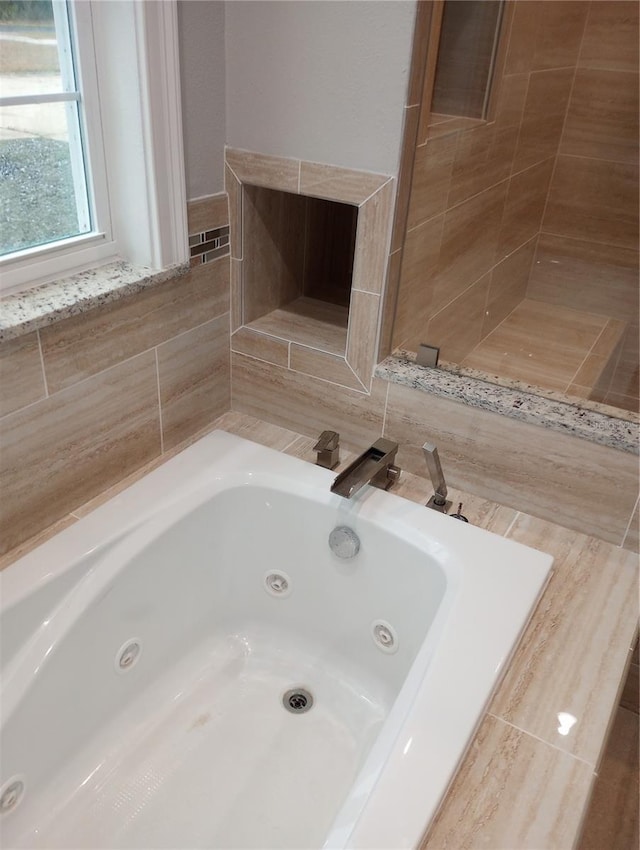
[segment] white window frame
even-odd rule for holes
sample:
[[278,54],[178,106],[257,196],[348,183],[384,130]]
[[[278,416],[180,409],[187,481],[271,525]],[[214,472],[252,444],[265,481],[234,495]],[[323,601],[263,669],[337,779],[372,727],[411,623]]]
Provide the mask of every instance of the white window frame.
[[85,128],[87,138],[88,182],[100,231],[27,250],[0,261],[0,289],[3,294],[13,293],[119,259],[147,268],[165,269],[188,261],[185,178],[181,114],[178,44],[177,0],[144,3],[133,0],[81,0],[73,3],[73,22],[78,76],[85,100]]

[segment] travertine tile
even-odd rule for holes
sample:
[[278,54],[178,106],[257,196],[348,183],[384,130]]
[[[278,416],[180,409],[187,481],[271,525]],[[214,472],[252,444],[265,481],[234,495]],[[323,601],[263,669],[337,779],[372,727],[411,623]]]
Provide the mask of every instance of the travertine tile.
[[383,289],[389,243],[389,236],[393,210],[394,181],[390,180],[379,190],[360,206],[358,214],[357,231],[353,273],[353,287],[363,291],[380,294]]
[[538,234],[543,216],[554,165],[554,158],[550,158],[511,177],[506,198],[503,220],[497,250],[497,259],[502,259]]
[[422,330],[426,331],[426,327],[430,314],[434,288],[434,279],[439,257],[444,215],[441,215],[408,232],[404,247],[392,340],[392,347],[402,346]]
[[534,59],[537,32],[541,17],[544,13],[544,4],[539,0],[532,2],[518,2],[514,4],[514,14],[509,39],[509,44],[505,66],[505,75],[529,72],[532,68]]
[[418,104],[404,109],[403,138],[398,178],[398,187],[396,195],[395,211],[393,224],[391,246],[390,251],[394,252],[400,250],[403,244],[407,226],[410,199],[412,188],[414,169],[413,165],[414,153],[416,149],[417,131],[420,114],[420,108]]
[[458,137],[457,133],[439,138],[430,139],[427,143],[416,148],[407,225],[408,229],[412,229],[446,209],[452,170]]
[[537,29],[535,49],[531,68],[533,71],[576,66],[589,6],[585,0],[553,0],[553,2],[539,4],[539,24]]
[[99,308],[59,322],[40,331],[46,376],[50,392],[54,393],[152,347],[229,310],[229,257],[223,257],[213,262],[199,266],[184,276]]
[[347,307],[352,283],[352,275],[356,236],[358,208],[353,205],[309,197],[305,199],[305,217],[303,295]]
[[431,308],[434,313],[448,303],[493,266],[504,206],[507,187],[506,181],[451,209],[445,214],[440,252],[434,284],[434,292]]
[[447,361],[459,363],[481,340],[491,273],[487,273],[459,296],[430,319],[427,329],[427,338],[430,344],[440,348],[440,357]]
[[[610,706],[615,703],[627,659],[621,650],[629,647],[637,629],[638,613],[637,587],[638,579],[638,559],[630,552],[580,534],[573,534],[547,522],[521,515],[507,537],[554,555],[554,572],[547,590],[527,628],[504,680],[490,706],[490,712],[596,767],[600,756],[600,746],[608,727]],[[607,628],[608,646],[604,650],[600,635],[603,628]]]
[[623,547],[628,550],[635,552],[640,552],[640,505],[636,504],[635,508],[632,514],[630,523],[624,538]]
[[593,388],[597,383],[608,362],[608,358],[599,355],[589,354],[585,359],[574,376],[571,383],[580,386]]
[[333,354],[344,355],[346,348],[348,313],[347,308],[314,299],[301,297],[279,309],[275,310],[251,323],[253,329],[275,337],[316,348]]
[[243,323],[243,310],[242,306],[243,302],[242,285],[242,260],[230,259],[230,301],[231,323],[231,332],[238,330]]
[[225,314],[158,347],[159,386],[164,448],[171,448],[205,426],[230,408],[229,316]]
[[288,341],[261,333],[247,327],[242,327],[231,336],[231,350],[241,353],[285,367],[289,366],[289,345]]
[[557,236],[544,232],[540,236],[526,297],[568,307],[575,307],[578,303],[581,309],[595,313],[600,313],[624,320],[638,314],[638,250]]
[[616,162],[636,163],[638,158],[638,73],[585,68],[577,70],[559,152],[568,155],[598,158]]
[[[620,545],[638,493],[637,460],[635,456],[504,417],[395,384],[389,384],[385,435],[400,443],[399,465],[416,474],[424,474],[424,460],[421,447],[426,439],[437,444],[449,484],[471,493],[556,522],[562,525],[593,534]],[[608,493],[607,501],[602,500],[602,492]]]
[[230,253],[232,258],[237,259],[242,259],[242,214],[243,204],[242,185],[235,173],[227,166],[225,166],[225,187],[228,198],[230,233]]
[[276,450],[282,451],[298,438],[297,433],[251,416],[233,411],[224,414],[214,422],[215,428],[220,429]]
[[580,825],[580,815],[592,782],[592,770],[585,764],[488,715],[484,720],[451,786],[443,805],[421,845],[421,850],[477,850],[484,847],[493,850],[537,850],[542,847],[569,848]]
[[635,0],[593,0],[590,5],[578,66],[583,67],[638,72],[638,29],[639,7]]
[[292,343],[290,355],[290,369],[319,378],[323,380],[361,391],[365,389],[364,385],[358,378],[343,356],[328,353],[318,350]]
[[607,749],[593,793],[581,838],[577,846],[579,850],[631,850],[639,845],[638,780],[638,715],[619,707],[616,714]]
[[505,75],[500,82],[500,89],[495,118],[497,124],[502,127],[511,126],[520,127],[528,86],[528,73]]
[[298,193],[300,163],[298,159],[286,158],[230,148],[226,148],[225,157],[227,163],[241,183],[281,190],[287,192]]
[[518,306],[525,296],[537,240],[534,238],[508,256],[493,268],[482,329],[482,339],[490,333]]
[[360,171],[322,164],[303,161],[300,168],[300,193],[330,200],[359,205],[376,192],[389,180],[389,176]]
[[243,316],[245,325],[292,301],[302,294],[304,259],[305,254],[304,235],[306,200],[296,195],[253,186],[245,186],[243,202]]
[[618,163],[560,155],[557,159],[542,229],[547,232],[571,238],[636,249],[638,244],[638,164]]
[[3,450],[0,456],[0,469],[3,480],[3,497],[0,507],[1,550],[6,551],[64,516],[97,493],[160,453],[160,432],[155,354],[151,351],[142,354],[0,420]]
[[514,173],[521,171],[556,154],[561,137],[574,73],[573,68],[560,70],[538,71],[530,75],[528,88],[518,142],[514,159],[513,168]]
[[381,434],[386,383],[377,379],[373,381],[371,395],[344,388],[292,371],[269,365],[237,354],[232,354],[232,385],[234,409],[301,433],[314,436],[326,429],[338,430],[345,448],[361,451]]
[[380,309],[380,296],[367,292],[363,292],[353,289],[351,295],[346,355],[347,362],[368,391],[375,364],[375,351]]
[[188,228],[188,233],[193,234],[216,228],[225,226],[229,224],[229,216],[228,199],[226,191],[212,196],[188,202],[187,206]]
[[37,332],[33,332],[16,339],[0,343],[0,416],[3,416],[45,397],[46,392]]
[[449,208],[495,185],[509,176],[518,138],[518,126],[494,123],[482,125],[459,134],[451,176],[448,200]]
[[27,554],[77,521],[75,516],[70,514],[48,526],[38,533],[22,542],[4,554],[0,556],[0,572],[20,558]]
[[385,287],[384,301],[382,310],[381,327],[378,357],[378,362],[390,355],[392,348],[392,338],[400,281],[400,273],[402,257],[402,250],[397,250],[389,256],[387,271],[387,281]]
[[640,669],[638,664],[630,663],[620,699],[620,706],[638,715],[640,710]]

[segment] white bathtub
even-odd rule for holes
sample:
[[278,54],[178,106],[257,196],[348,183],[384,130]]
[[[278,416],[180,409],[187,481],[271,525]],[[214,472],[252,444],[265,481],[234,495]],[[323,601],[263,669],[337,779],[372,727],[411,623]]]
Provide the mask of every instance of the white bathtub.
[[[370,487],[350,501],[329,493],[334,474],[222,432],[214,432],[2,573],[2,779],[6,811],[1,819],[2,847],[91,848],[415,848],[437,807],[548,576],[552,558]],[[361,551],[351,560],[339,560],[330,550],[327,537],[336,526],[349,526],[361,537]],[[314,697],[311,709],[295,715],[283,707],[283,694],[302,688]],[[381,620],[383,640],[393,640],[392,652],[373,638]]]

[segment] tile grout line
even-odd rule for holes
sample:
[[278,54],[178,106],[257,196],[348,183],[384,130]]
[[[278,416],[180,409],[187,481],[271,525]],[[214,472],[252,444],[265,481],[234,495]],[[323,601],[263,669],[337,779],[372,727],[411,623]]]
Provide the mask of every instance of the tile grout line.
[[635,503],[630,515],[629,520],[626,527],[621,540],[620,547],[624,547],[624,544],[628,534],[636,512],[638,508],[640,501],[640,495],[636,499]]
[[[608,323],[608,319],[603,326],[575,372],[572,378],[569,382],[564,392],[568,392],[568,388],[574,383],[577,376],[583,366],[591,355],[596,345],[606,330]],[[583,384],[577,384],[580,386],[585,386],[584,382]],[[592,386],[590,389],[594,389]]]
[[507,538],[511,532],[519,518],[521,517],[522,513],[521,511],[517,511],[514,517],[506,530],[503,535],[504,538]]
[[583,764],[589,768],[594,776],[596,776],[596,767],[586,759],[582,758],[547,741],[535,734],[527,730],[522,728],[498,715],[490,711],[487,711],[487,716],[491,717],[495,720],[508,726],[531,738],[561,754],[573,760]]
[[385,396],[385,400],[383,412],[383,418],[381,436],[384,436],[386,428],[386,424],[388,405],[388,401],[389,391],[391,384],[390,382],[387,382],[387,386]]
[[164,438],[163,429],[162,408],[160,384],[160,373],[158,353],[158,346],[154,348],[157,385],[157,392],[160,433],[160,455],[164,454]]
[[389,183],[393,183],[394,177],[389,176],[386,181],[368,196],[361,201],[358,205],[359,210],[367,203],[377,194],[383,190]]
[[[38,343],[41,366],[44,385],[45,393],[45,398],[49,398],[50,395],[46,373],[41,338],[40,329],[37,329],[36,332]],[[22,407],[17,409],[23,409]]]

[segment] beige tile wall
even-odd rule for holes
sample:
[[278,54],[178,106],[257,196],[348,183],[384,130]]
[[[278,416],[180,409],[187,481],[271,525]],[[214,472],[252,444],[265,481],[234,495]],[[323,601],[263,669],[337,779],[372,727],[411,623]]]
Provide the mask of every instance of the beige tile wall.
[[576,306],[628,322],[627,340],[620,348],[616,348],[591,398],[637,410],[639,392],[637,339],[639,322],[638,257],[638,4],[629,0],[591,0],[557,159],[527,297],[570,307]]
[[[0,345],[0,379],[3,391],[0,424],[0,552],[6,552],[200,429],[230,408],[229,324],[229,256],[197,266],[184,276]],[[226,194],[188,205],[190,232],[200,232],[228,224]]]
[[[513,309],[524,297],[564,121],[588,7],[588,2],[532,2],[508,4],[502,39],[503,56],[496,81],[494,99],[487,122],[436,119],[430,128],[423,115],[416,139],[407,222],[406,241],[400,271],[391,346],[415,350],[421,341],[439,346],[444,360],[459,361]],[[430,93],[426,82],[421,105],[423,113],[430,103]]]

